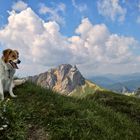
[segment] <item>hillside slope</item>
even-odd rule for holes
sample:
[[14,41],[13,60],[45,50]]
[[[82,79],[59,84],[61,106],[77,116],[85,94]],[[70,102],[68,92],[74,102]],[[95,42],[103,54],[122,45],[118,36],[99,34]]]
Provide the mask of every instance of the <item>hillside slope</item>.
[[1,103],[0,110],[0,120],[0,126],[2,126],[4,122],[9,126],[0,131],[0,139],[21,140],[46,140],[50,139],[55,140],[78,140],[76,139],[85,140],[89,140],[93,139],[98,140],[139,140],[140,138],[139,131],[140,133],[140,100],[135,98],[125,96],[112,93],[108,93],[105,91],[99,91],[82,99],[65,96],[52,92],[52,90],[47,90],[30,83],[27,83],[23,85],[16,88],[15,92],[18,96],[18,98],[8,100],[6,96],[6,101]]
[[85,84],[81,86],[79,86],[76,88],[75,89],[75,90],[70,93],[69,96],[81,98],[86,97],[88,95],[93,94],[97,91],[107,91],[107,90],[90,81],[89,80],[85,80]]

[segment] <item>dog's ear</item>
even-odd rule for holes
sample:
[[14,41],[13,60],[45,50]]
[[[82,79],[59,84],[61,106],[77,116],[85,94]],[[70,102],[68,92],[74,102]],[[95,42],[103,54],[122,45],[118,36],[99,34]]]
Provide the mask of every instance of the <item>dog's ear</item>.
[[13,51],[16,52],[17,56],[19,56],[19,52],[16,50]]
[[3,59],[5,62],[6,64],[8,61],[8,57],[12,51],[11,49],[7,49],[3,51]]

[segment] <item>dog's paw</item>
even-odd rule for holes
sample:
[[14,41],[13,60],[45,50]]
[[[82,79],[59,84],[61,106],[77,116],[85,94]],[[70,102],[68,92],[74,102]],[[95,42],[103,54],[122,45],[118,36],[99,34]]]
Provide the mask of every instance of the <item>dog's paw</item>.
[[15,95],[11,97],[15,98],[18,97],[16,96],[18,95]]
[[1,97],[1,101],[4,101],[4,97]]
[[4,95],[2,94],[0,94],[0,100],[3,101],[4,99]]
[[11,97],[16,98],[18,96],[13,94],[12,93]]

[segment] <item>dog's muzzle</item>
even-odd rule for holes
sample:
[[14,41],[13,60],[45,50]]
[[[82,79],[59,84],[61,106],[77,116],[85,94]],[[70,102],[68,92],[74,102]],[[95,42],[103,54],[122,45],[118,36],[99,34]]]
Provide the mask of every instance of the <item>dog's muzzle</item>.
[[20,64],[22,62],[18,59],[14,61],[10,60],[9,62],[14,69],[18,69],[17,63],[18,64]]

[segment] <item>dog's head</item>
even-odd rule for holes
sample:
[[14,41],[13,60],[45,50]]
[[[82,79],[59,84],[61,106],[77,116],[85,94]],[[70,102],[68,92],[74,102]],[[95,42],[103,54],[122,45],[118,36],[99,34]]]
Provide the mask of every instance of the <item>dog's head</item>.
[[21,61],[19,59],[19,54],[17,50],[7,49],[3,51],[3,54],[2,58],[4,62],[8,64],[9,63],[14,69],[18,69],[17,63],[18,65]]

